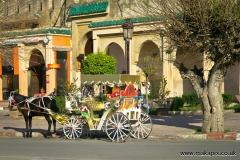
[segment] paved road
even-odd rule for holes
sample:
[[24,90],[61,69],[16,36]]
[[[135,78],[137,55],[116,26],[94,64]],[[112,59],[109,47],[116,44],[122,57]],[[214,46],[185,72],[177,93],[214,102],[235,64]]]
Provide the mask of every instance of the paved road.
[[[0,160],[77,160],[81,159],[88,160],[144,160],[148,159],[155,160],[163,159],[162,160],[190,159],[199,160],[207,159],[216,160],[239,160],[240,150],[240,145],[239,141],[193,141],[187,140],[189,141],[177,140],[179,141],[165,140],[166,141],[152,139],[138,140],[129,139],[126,143],[111,143],[103,139],[87,140],[89,139],[70,140],[55,138],[51,139],[33,138],[30,139],[26,138],[16,138],[0,137]],[[212,156],[204,155],[210,153],[215,154],[218,152],[228,154],[236,153],[236,156]],[[193,156],[189,156],[186,154],[195,154],[198,153],[198,155]],[[181,156],[181,154],[185,154],[185,156]],[[198,156],[199,153],[203,155]]]

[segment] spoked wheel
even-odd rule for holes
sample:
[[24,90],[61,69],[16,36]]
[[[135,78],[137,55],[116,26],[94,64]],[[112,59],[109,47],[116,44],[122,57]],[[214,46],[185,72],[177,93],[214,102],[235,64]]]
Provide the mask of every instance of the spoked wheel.
[[74,116],[71,116],[64,125],[63,128],[64,133],[67,138],[70,139],[77,139],[81,136],[82,132],[82,124],[79,119]]
[[122,113],[118,112],[116,112],[108,118],[105,125],[105,129],[108,136],[112,141],[117,142],[125,142],[126,140],[129,136],[131,128],[130,122],[128,118]]
[[142,139],[146,139],[150,134],[152,130],[152,121],[150,116],[144,112],[143,111],[140,115],[139,119],[135,121],[131,121],[131,125],[132,129],[130,133],[133,138]]

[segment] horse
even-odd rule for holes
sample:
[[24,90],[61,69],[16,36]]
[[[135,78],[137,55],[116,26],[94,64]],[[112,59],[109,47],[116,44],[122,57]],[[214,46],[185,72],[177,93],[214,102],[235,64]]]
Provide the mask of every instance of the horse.
[[51,132],[50,134],[51,129],[51,125],[53,124],[54,130],[54,134],[56,134],[56,120],[49,115],[45,108],[47,108],[56,113],[60,110],[59,109],[57,106],[56,101],[49,96],[43,97],[39,97],[33,98],[35,97],[29,97],[19,94],[15,92],[13,92],[10,94],[9,101],[9,108],[12,106],[17,105],[21,111],[21,112],[24,117],[25,122],[26,126],[26,133],[23,133],[23,137],[27,137],[31,138],[32,136],[32,117],[35,116],[39,116],[44,115],[46,120],[48,123],[48,127],[46,139],[51,137]]

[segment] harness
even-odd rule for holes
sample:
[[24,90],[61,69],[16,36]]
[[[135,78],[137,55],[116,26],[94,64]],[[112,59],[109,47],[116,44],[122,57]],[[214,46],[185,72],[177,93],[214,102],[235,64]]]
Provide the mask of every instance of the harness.
[[[36,108],[40,108],[44,110],[44,112],[39,112],[42,113],[46,113],[46,108],[43,98],[45,97],[40,97],[34,98],[36,97],[31,97],[17,103],[16,102],[14,98],[14,92],[11,94],[10,92],[10,98],[9,96],[8,100],[10,104],[10,106],[16,106],[24,102],[25,102],[27,107],[28,113],[28,117],[31,113],[31,111],[34,112],[38,112],[34,110],[32,110],[30,109],[30,105],[32,105],[36,107]],[[39,103],[38,105],[31,102],[36,99],[40,99]],[[49,96],[46,96],[51,100],[53,99]],[[43,107],[40,106],[41,104],[42,101]]]

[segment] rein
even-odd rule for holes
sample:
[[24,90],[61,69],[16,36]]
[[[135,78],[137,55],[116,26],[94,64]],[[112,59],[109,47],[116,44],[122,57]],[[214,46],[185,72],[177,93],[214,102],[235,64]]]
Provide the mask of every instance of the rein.
[[[39,111],[28,109],[30,108],[23,107],[25,108],[20,108],[23,109],[28,110],[30,113],[30,111],[39,113],[48,114],[50,113],[48,113]],[[39,107],[40,108],[44,109],[45,108]]]
[[[39,113],[46,113],[45,110],[46,112],[45,107],[46,109],[44,102],[43,97],[41,97],[37,99],[40,99],[39,104],[39,105],[33,103],[28,100],[30,99],[26,99],[25,101],[27,105],[28,109],[28,115],[29,115],[31,111],[35,112],[40,112],[34,110],[31,110],[29,104],[30,106],[30,104],[35,106],[36,108],[40,108],[44,110],[44,112],[41,112]],[[41,100],[42,102],[44,107],[41,107],[40,104]],[[33,98],[31,101],[35,100],[36,99],[38,98]]]

